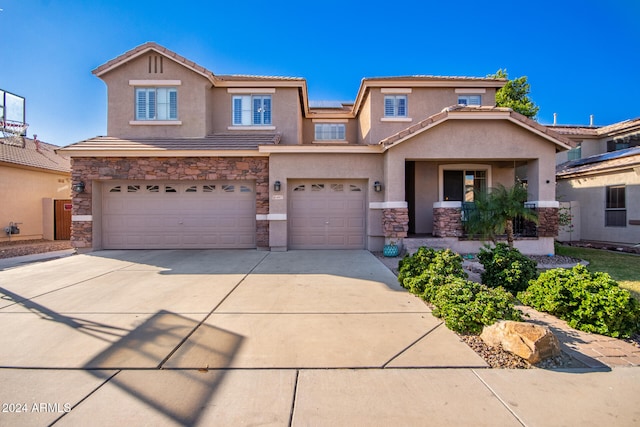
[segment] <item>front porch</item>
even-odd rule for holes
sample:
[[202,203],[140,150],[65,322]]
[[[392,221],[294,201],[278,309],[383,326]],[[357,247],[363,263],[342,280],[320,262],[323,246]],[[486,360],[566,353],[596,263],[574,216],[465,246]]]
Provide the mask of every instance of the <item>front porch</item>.
[[[433,204],[433,233],[419,235],[410,234],[402,241],[407,252],[412,253],[422,246],[442,249],[449,248],[458,253],[477,253],[487,241],[469,236],[465,229],[464,218],[469,217],[470,204],[454,201],[448,202],[437,202]],[[518,218],[514,222],[515,247],[523,253],[530,255],[545,255],[554,253],[554,241],[558,231],[558,209],[553,202],[549,203],[532,202],[525,204],[538,214],[538,225]]]

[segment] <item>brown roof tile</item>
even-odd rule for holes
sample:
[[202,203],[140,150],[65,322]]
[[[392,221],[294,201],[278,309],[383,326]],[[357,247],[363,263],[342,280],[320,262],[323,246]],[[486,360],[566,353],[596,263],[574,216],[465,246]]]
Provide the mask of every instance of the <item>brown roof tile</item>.
[[57,146],[39,141],[37,143],[34,139],[25,138],[25,147],[9,144],[4,138],[0,138],[0,162],[4,162],[24,166],[60,172],[69,173],[71,169],[69,157],[56,153]]
[[456,76],[423,75],[408,75],[406,76],[394,76],[372,77],[365,78],[364,81],[387,81],[391,80],[398,81],[460,81],[505,82],[508,80],[502,79],[482,77]]
[[147,139],[125,139],[110,137],[97,137],[76,143],[63,148],[63,152],[69,152],[81,150],[147,150],[151,151],[164,150],[257,150],[258,146],[278,144],[282,135],[278,133],[261,134],[255,133],[220,133],[210,135],[204,138]]
[[595,126],[569,125],[563,125],[547,126],[551,129],[558,133],[565,135],[580,136],[603,137],[613,136],[622,133],[640,130],[640,118],[628,120],[601,127]]

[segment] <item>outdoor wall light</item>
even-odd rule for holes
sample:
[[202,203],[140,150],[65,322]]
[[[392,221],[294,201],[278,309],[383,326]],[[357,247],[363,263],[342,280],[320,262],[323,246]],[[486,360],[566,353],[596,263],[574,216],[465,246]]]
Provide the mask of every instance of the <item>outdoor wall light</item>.
[[85,189],[85,183],[82,181],[80,181],[72,185],[73,192],[74,191],[78,193],[83,193]]
[[281,189],[281,182],[278,180],[274,182],[274,191],[279,192]]
[[382,190],[382,185],[379,181],[375,181],[374,184],[374,191],[377,192],[381,192]]

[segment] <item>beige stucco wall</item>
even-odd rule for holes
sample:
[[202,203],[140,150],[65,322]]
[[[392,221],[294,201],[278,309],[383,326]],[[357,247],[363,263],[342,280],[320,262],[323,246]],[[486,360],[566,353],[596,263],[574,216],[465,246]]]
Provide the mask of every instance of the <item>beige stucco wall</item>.
[[43,238],[46,230],[50,230],[53,222],[53,217],[45,218],[43,214],[45,210],[43,200],[47,198],[55,200],[71,198],[70,181],[70,174],[47,173],[31,169],[25,169],[3,165],[0,165],[0,193],[5,199],[0,205],[0,241],[10,240],[4,229],[11,222],[19,222],[20,234],[11,236],[11,240],[38,239]]
[[[276,93],[270,93],[264,89],[256,88],[253,94],[270,94],[272,98],[272,125],[276,128],[272,130],[255,130],[259,132],[277,132],[282,135],[280,144],[287,145],[299,144],[302,137],[301,119],[302,115],[298,88],[292,87],[274,87]],[[211,97],[213,132],[221,132],[226,133],[235,132],[232,126],[232,96],[243,94],[229,93],[228,88],[217,88],[210,90],[208,96]],[[239,132],[245,133],[254,131],[245,126],[241,128],[237,128]]]
[[474,163],[500,162],[501,168],[506,170],[515,161],[527,161],[529,166],[527,170],[529,182],[530,201],[555,201],[555,147],[553,143],[528,131],[521,127],[506,120],[449,120],[396,145],[387,151],[385,162],[387,174],[387,187],[390,191],[386,194],[387,200],[404,200],[404,160],[435,160],[459,163]]
[[[382,169],[382,156],[378,154],[279,154],[271,153],[269,169],[270,173],[269,182],[270,199],[269,204],[269,215],[286,215],[288,208],[288,180],[299,179],[349,179],[368,180],[368,188],[367,203],[383,201],[384,191],[380,193],[373,192],[373,182],[384,180]],[[376,240],[382,241],[381,216],[381,209],[367,209],[367,248],[371,250]],[[287,242],[287,224],[286,219],[276,219],[270,221],[270,244],[273,250],[286,248]],[[273,192],[273,185],[274,181],[281,181],[281,192]]]
[[[108,108],[107,131],[109,136],[128,138],[141,138],[202,137],[206,135],[208,130],[206,117],[207,96],[211,83],[203,76],[165,57],[163,59],[163,73],[149,72],[149,57],[159,56],[156,52],[151,52],[134,59],[101,76],[108,88]],[[178,120],[183,124],[179,125],[162,125],[153,123],[141,125],[131,125],[130,122],[135,120],[135,87],[129,85],[129,80],[180,80],[181,84],[176,87],[178,91]]]
[[[640,220],[640,172],[629,169],[623,172],[568,179],[559,179],[557,192],[559,200],[567,202],[578,201],[580,206],[580,236],[582,240],[588,240],[634,244],[640,243],[640,225],[629,225],[628,220]],[[627,223],[626,227],[605,227],[606,187],[613,185],[626,185],[626,197]]]
[[[361,132],[364,143],[375,144],[381,140],[429,117],[438,113],[448,106],[457,105],[459,94],[455,92],[455,87],[439,88],[434,87],[424,88],[411,88],[408,84],[406,88],[410,88],[412,92],[406,93],[407,99],[407,120],[402,119],[395,121],[382,120],[384,116],[384,96],[404,93],[383,93],[381,88],[371,88],[360,115],[360,120],[371,124],[365,127],[361,125]],[[482,105],[495,106],[495,88],[482,88],[485,93],[481,93]]]

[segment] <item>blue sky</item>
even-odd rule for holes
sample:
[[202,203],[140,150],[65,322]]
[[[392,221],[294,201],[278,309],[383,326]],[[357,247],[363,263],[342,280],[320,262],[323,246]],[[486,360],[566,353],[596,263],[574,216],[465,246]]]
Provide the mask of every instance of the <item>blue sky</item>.
[[555,111],[560,124],[589,124],[589,115],[594,113],[596,125],[604,125],[640,116],[640,0],[540,0],[528,2],[503,2],[407,0],[403,2],[356,2],[329,0],[310,2],[280,0],[264,1],[235,1],[61,0],[0,0],[0,26],[3,30],[3,53],[0,57],[0,88],[26,97],[29,135],[38,134],[40,139],[61,146],[106,133],[106,85],[90,73],[96,67],[146,41],[155,41],[218,74],[249,74],[305,77],[311,100],[354,100],[362,77],[427,74],[438,75],[484,76],[506,67],[511,78],[528,75],[532,98],[540,107],[538,121],[550,125]]

